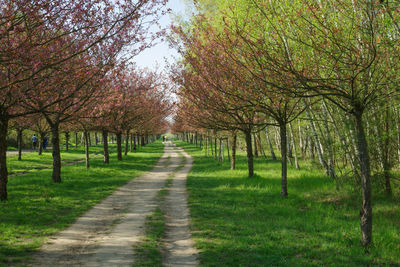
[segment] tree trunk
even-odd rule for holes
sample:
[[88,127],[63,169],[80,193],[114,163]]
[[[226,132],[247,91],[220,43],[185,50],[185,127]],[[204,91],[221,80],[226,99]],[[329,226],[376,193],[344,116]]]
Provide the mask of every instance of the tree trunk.
[[122,133],[120,132],[119,131],[116,135],[117,147],[117,157],[120,162],[122,159]]
[[361,226],[362,238],[362,242],[363,246],[369,245],[372,241],[372,195],[371,191],[370,170],[370,163],[369,159],[367,143],[363,125],[362,120],[362,111],[354,112],[355,125],[355,129],[357,144],[358,156],[360,164],[361,181],[362,197],[362,204],[360,212]]
[[276,160],[276,155],[275,155],[271,140],[270,141],[268,126],[265,129],[266,134],[266,138],[269,146],[272,159],[272,160]]
[[219,138],[219,149],[218,162],[222,162],[222,153],[221,155],[222,151],[222,140],[223,139]]
[[136,141],[137,137],[135,134],[133,137],[134,144],[133,149],[136,150],[137,146],[137,145]]
[[130,134],[130,151],[132,154],[133,150],[133,141],[134,135],[132,134]]
[[89,138],[88,136],[89,134],[87,130],[84,130],[84,135],[85,145],[85,149],[86,163],[86,167],[87,169],[90,168],[89,150]]
[[[308,144],[309,156],[311,160],[314,160],[315,159],[314,148],[313,141],[311,135],[308,130],[307,135]],[[307,129],[309,128],[308,126]]]
[[78,146],[78,132],[75,132],[75,148],[79,147]]
[[45,139],[46,134],[42,132],[39,133],[38,149],[38,155],[42,155],[43,149],[44,137]]
[[382,165],[384,173],[385,181],[385,188],[386,194],[391,195],[392,191],[390,179],[390,171],[391,167],[390,160],[390,140],[389,135],[390,127],[389,112],[389,108],[387,104],[385,107],[385,111],[384,115],[385,117],[384,121],[385,135],[384,140],[382,140]]
[[307,116],[310,121],[310,127],[312,131],[313,140],[316,148],[319,161],[322,166],[325,170],[327,175],[329,175],[329,169],[328,165],[325,160],[324,161],[322,150],[321,152],[320,141],[315,127],[314,120],[314,119],[305,101],[304,100],[304,104],[306,107],[306,112]]
[[102,130],[102,135],[104,151],[104,163],[107,164],[109,163],[109,159],[108,142],[108,131],[104,130]]
[[53,152],[52,150],[53,162],[53,170],[52,177],[53,181],[57,183],[61,183],[61,160],[60,149],[59,128],[59,122],[54,122],[56,123],[51,123],[52,140]]
[[99,141],[98,138],[97,132],[94,133],[95,139],[95,145],[97,146]]
[[287,140],[286,122],[279,122],[280,128],[281,156],[281,194],[284,198],[288,196],[287,187]]
[[258,150],[257,141],[256,134],[253,134],[254,148],[254,156],[257,157],[258,157]]
[[69,149],[69,132],[67,131],[65,132],[66,144],[66,151],[70,150]]
[[293,149],[295,162],[295,167],[296,169],[300,169],[300,165],[299,167],[297,152],[296,145],[294,137],[293,130],[291,124],[289,124],[290,133],[292,142]]
[[252,146],[252,142],[251,131],[245,131],[244,134],[245,134],[246,146],[247,155],[248,161],[248,176],[251,177],[254,175],[253,157]]
[[92,146],[91,137],[91,136],[90,132],[86,133],[88,134],[88,140],[89,146]]
[[328,163],[327,161],[328,169],[328,175],[332,178],[336,179],[337,177],[335,171],[333,153],[333,143],[328,124],[328,113],[326,104],[323,101],[322,107],[323,121],[325,130],[326,146],[328,153]]
[[21,129],[17,129],[17,136],[18,152],[18,160],[21,161],[22,159],[22,136],[23,130]]
[[131,131],[127,130],[126,132],[125,143],[125,148],[124,155],[126,156],[128,153],[129,145],[129,141],[130,137],[129,139],[130,134],[129,132]]
[[231,170],[235,170],[236,166],[236,157],[237,141],[237,134],[235,131],[232,136],[233,137],[232,140],[232,153],[231,166]]
[[229,138],[227,138],[226,141],[226,146],[227,152],[228,160],[231,161],[230,152],[229,142]]
[[8,174],[6,160],[7,144],[6,140],[7,136],[9,117],[8,119],[8,114],[4,111],[2,111],[0,115],[1,120],[0,123],[0,201],[4,201],[7,200],[7,192]]
[[145,145],[145,141],[144,136],[141,136],[141,146],[143,147]]
[[214,153],[215,157],[214,157],[216,161],[218,157],[217,152],[217,148],[218,150],[217,145],[217,139],[218,138],[214,137],[214,146],[215,152],[214,150],[215,154]]

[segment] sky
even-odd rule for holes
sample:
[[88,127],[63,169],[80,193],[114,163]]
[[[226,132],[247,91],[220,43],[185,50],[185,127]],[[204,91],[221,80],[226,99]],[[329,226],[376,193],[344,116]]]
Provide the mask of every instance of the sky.
[[[135,57],[132,61],[135,61],[136,65],[142,68],[148,68],[152,70],[156,70],[158,65],[158,70],[162,70],[165,65],[165,57],[169,62],[173,62],[175,58],[179,57],[178,53],[173,49],[169,48],[167,42],[163,42],[152,47],[147,49]],[[186,9],[186,5],[183,0],[168,0],[167,8],[171,9],[171,14],[164,15],[159,21],[162,27],[168,27],[171,23],[174,16],[176,15],[185,17],[189,13]]]

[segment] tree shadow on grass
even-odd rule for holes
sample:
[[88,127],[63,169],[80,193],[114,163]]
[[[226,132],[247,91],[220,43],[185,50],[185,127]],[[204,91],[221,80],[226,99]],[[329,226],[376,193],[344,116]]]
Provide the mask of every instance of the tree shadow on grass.
[[[299,171],[289,168],[288,183],[289,197],[285,199],[280,196],[280,161],[266,161],[260,158],[255,161],[256,177],[247,178],[246,156],[238,156],[237,171],[229,171],[229,164],[218,164],[211,158],[195,156],[194,165],[188,179],[189,200],[193,225],[192,229],[197,245],[201,250],[200,261],[206,266],[358,266],[364,266],[374,263],[384,265],[399,265],[400,263],[395,257],[400,251],[399,247],[394,251],[380,243],[367,254],[360,243],[359,214],[358,216],[359,205],[358,196],[335,191],[335,183],[320,171],[304,168]],[[381,256],[381,250],[391,251],[393,256]],[[387,225],[389,220],[380,221]]]

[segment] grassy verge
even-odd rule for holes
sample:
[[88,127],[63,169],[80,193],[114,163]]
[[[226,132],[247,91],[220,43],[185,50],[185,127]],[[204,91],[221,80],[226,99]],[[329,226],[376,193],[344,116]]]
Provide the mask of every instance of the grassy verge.
[[[52,153],[50,150],[46,150],[39,156],[37,152],[38,151],[25,153],[22,156],[22,160],[18,162],[18,155],[11,155],[7,156],[7,163],[8,169],[10,176],[14,176],[48,168],[52,168]],[[62,165],[70,164],[76,162],[80,161],[85,159],[85,154],[84,147],[72,147],[67,151],[63,150],[61,157],[62,161]],[[92,158],[99,155],[103,153],[103,147],[100,145],[96,146],[90,146],[90,157]],[[111,145],[110,151],[115,153],[116,149],[115,145]]]
[[[175,175],[185,164],[184,156],[181,154],[179,154],[182,159],[182,162],[167,179],[164,187],[158,192],[157,198],[158,206],[152,214],[146,218],[145,231],[145,236],[138,245],[134,246],[136,257],[135,264],[132,266],[139,267],[162,267],[162,240],[164,236],[166,223],[165,218],[165,197],[168,193],[168,189],[172,184],[173,179]],[[170,165],[169,157],[166,166]]]
[[[150,169],[163,153],[163,145],[158,141],[127,155],[123,161],[117,162],[115,153],[110,155],[110,164],[106,166],[102,162],[102,158],[91,159],[91,169],[85,169],[84,163],[62,167],[62,184],[51,183],[51,169],[46,169],[33,171],[23,176],[11,178],[9,182],[9,201],[0,203],[0,265],[23,260],[33,251],[37,249],[49,235],[53,234],[63,229],[73,222],[84,212],[133,178]],[[68,158],[68,154],[63,153],[62,158]],[[71,155],[71,159],[77,157]]]
[[400,266],[400,208],[399,187],[395,190],[393,199],[378,193],[374,193],[374,244],[367,253],[360,243],[361,233],[359,223],[360,193],[348,188],[336,191],[335,183],[308,162],[302,162],[300,171],[289,168],[288,183],[289,197],[285,199],[280,198],[280,163],[276,161],[267,161],[262,157],[255,159],[255,178],[247,178],[246,157],[239,153],[236,172],[229,170],[229,162],[219,164],[212,159],[204,157],[204,151],[182,142],[175,142],[193,156],[194,160],[193,168],[188,177],[189,201],[193,226],[193,234],[197,247],[201,250],[200,261],[203,266],[372,266]]

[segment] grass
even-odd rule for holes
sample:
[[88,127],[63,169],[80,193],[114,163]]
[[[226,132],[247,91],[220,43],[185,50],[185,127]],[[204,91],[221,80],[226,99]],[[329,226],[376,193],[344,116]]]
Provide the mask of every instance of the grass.
[[373,208],[374,212],[373,245],[366,251],[360,244],[361,233],[359,223],[360,193],[346,186],[339,191],[335,190],[335,182],[325,176],[321,170],[315,167],[309,162],[301,162],[302,170],[296,170],[289,166],[288,177],[289,198],[283,199],[280,195],[280,162],[268,160],[262,157],[255,159],[255,177],[247,178],[247,160],[243,154],[239,153],[236,172],[229,170],[229,162],[219,164],[211,158],[204,157],[204,151],[182,142],[175,142],[194,157],[193,169],[188,176],[189,203],[192,220],[192,232],[197,248],[201,250],[200,261],[202,266],[400,266],[400,207],[399,188],[395,188],[394,197],[388,197],[378,192],[374,193]]
[[[182,160],[181,164],[169,175],[167,179],[164,187],[158,192],[157,197],[158,206],[152,214],[146,218],[145,229],[145,236],[138,245],[135,245],[134,247],[136,258],[135,262],[134,267],[162,267],[162,248],[163,247],[162,240],[164,236],[165,230],[165,223],[166,225],[165,216],[166,211],[165,204],[165,197],[168,193],[168,190],[172,184],[174,176],[180,169],[184,167],[185,163],[185,157],[180,153]],[[170,166],[170,156],[169,156],[165,166]]]
[[[22,160],[18,162],[18,155],[11,155],[7,156],[7,165],[10,176],[16,176],[14,175],[24,174],[27,172],[31,172],[39,170],[44,169],[52,168],[52,151],[46,150],[39,156],[37,152],[30,152],[22,154]],[[62,163],[63,165],[71,163],[75,161],[84,160],[85,158],[85,153],[83,148],[71,148],[68,152],[64,151],[62,153]],[[100,153],[100,147],[92,147],[93,152]]]
[[[28,174],[11,178],[8,185],[9,195],[9,200],[0,204],[0,265],[6,265],[10,263],[23,261],[45,241],[47,237],[65,228],[91,207],[112,193],[119,187],[151,168],[163,153],[163,145],[159,141],[140,148],[136,152],[128,154],[122,161],[117,161],[115,153],[110,154],[110,165],[103,165],[101,157],[91,159],[91,168],[87,170],[84,163],[62,167],[62,176],[63,182],[55,185],[51,180],[51,169],[31,170]],[[30,160],[30,155],[26,155],[23,161],[29,161],[36,166],[42,165],[46,166],[48,160],[45,155],[36,162],[34,158],[39,156],[33,154]],[[66,160],[73,160],[85,157],[77,154],[84,151],[72,151],[68,153],[62,152],[62,158]],[[11,158],[8,162],[11,170],[19,168],[24,170],[28,168],[28,164],[16,167],[15,163]],[[116,151],[113,146],[112,151]],[[96,148],[91,151],[96,152]]]
[[161,249],[162,245],[162,238],[164,234],[165,228],[165,214],[163,210],[158,206],[153,213],[146,218],[145,228],[146,226],[146,234],[139,244],[134,246],[136,257],[135,262],[133,266],[144,267],[146,266],[151,267],[162,266],[162,253]]

